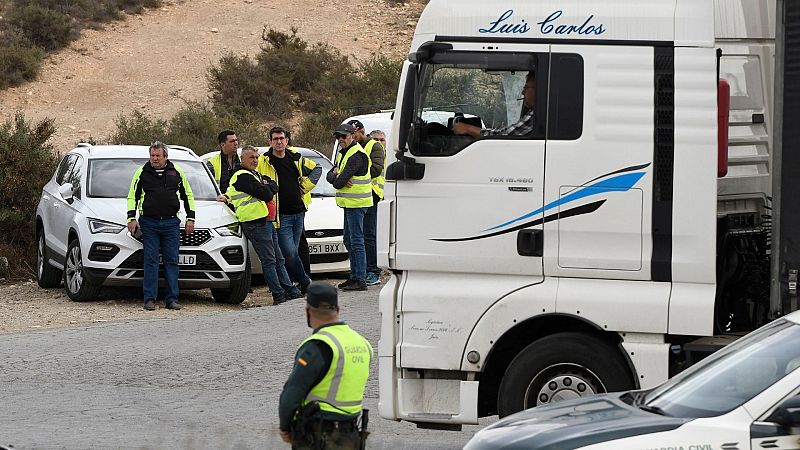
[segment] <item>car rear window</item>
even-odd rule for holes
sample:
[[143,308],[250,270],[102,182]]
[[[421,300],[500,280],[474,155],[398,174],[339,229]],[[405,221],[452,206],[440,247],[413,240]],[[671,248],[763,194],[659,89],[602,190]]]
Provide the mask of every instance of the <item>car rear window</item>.
[[[89,197],[114,198],[126,198],[130,187],[130,183],[134,172],[148,161],[147,159],[130,159],[117,158],[113,159],[95,159],[90,161],[89,166],[88,193]],[[196,200],[216,200],[217,190],[213,180],[208,173],[203,163],[198,161],[179,161],[174,163],[184,172]]]

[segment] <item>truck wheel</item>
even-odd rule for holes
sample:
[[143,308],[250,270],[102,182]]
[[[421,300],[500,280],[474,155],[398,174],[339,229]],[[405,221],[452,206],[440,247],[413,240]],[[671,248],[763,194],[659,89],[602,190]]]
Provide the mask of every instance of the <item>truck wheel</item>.
[[499,388],[498,399],[498,411],[500,418],[535,406],[601,393],[627,390],[635,388],[628,367],[617,350],[606,342],[582,333],[564,332],[542,338],[528,345],[514,358],[506,370]]
[[215,301],[228,304],[239,304],[243,302],[247,296],[249,292],[251,281],[251,272],[250,263],[248,259],[246,266],[245,272],[239,280],[231,281],[229,288],[219,289],[211,289],[212,295]]
[[78,239],[74,239],[69,242],[67,250],[67,255],[64,273],[64,284],[68,297],[73,301],[79,302],[92,300],[97,297],[100,287],[92,285],[85,276],[82,260],[80,245]]
[[47,262],[45,252],[45,242],[44,229],[38,232],[37,255],[37,284],[43,288],[54,288],[60,285],[62,277],[62,271],[54,267]]

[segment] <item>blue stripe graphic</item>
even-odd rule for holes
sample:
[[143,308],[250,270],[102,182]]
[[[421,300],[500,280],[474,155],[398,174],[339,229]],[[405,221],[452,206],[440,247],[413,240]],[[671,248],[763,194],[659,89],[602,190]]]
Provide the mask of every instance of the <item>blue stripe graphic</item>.
[[584,187],[558,200],[552,202],[539,209],[507,222],[482,231],[490,231],[498,229],[532,217],[564,204],[584,198],[608,192],[622,192],[630,190],[646,173],[644,172],[635,172],[621,175],[601,181],[589,186]]

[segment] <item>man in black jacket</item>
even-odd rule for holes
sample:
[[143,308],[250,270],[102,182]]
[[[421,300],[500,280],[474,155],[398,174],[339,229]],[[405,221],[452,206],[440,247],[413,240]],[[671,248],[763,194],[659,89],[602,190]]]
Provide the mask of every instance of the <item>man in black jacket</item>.
[[[168,146],[157,141],[149,147],[150,160],[134,173],[130,186],[127,202],[128,229],[133,235],[138,227],[142,231],[144,266],[143,290],[144,294],[144,309],[154,310],[158,287],[159,263],[159,254],[162,255],[167,292],[165,301],[167,309],[180,309],[178,283],[179,269],[178,264],[180,241],[180,227],[181,221],[178,215],[180,207],[179,197],[183,201],[186,217],[185,230],[187,235],[194,231],[195,209],[193,193],[184,173],[179,167],[168,160]],[[138,208],[140,211],[138,222],[135,216]]]
[[216,200],[232,203],[243,231],[258,255],[262,265],[262,274],[271,291],[274,304],[279,304],[288,300],[301,297],[300,291],[293,285],[286,271],[284,258],[279,247],[277,231],[274,226],[277,206],[273,199],[278,190],[278,184],[273,180],[256,172],[259,160],[257,148],[248,145],[243,147],[240,159],[240,165],[235,168],[226,193],[219,196]]

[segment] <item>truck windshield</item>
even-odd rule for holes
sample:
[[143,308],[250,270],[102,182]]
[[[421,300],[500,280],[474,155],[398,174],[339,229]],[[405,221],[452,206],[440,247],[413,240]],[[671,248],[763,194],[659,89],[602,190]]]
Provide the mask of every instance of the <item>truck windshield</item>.
[[785,376],[800,367],[800,326],[785,320],[776,321],[754,332],[712,355],[705,360],[648,394],[643,404],[660,410],[669,416],[690,418],[713,417],[727,413],[742,405]]
[[[525,104],[523,90],[526,84],[526,76],[537,69],[538,55],[531,53],[500,53],[494,54],[462,52],[444,52],[435,56],[421,66],[414,112],[414,122],[411,126],[409,141],[412,153],[445,156],[452,155],[473,141],[479,136],[457,135],[453,130],[453,122],[463,121],[480,129],[502,129],[519,121],[522,115],[534,106]],[[497,137],[505,137],[509,134],[498,134]]]

